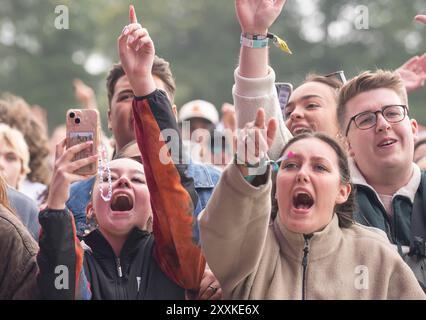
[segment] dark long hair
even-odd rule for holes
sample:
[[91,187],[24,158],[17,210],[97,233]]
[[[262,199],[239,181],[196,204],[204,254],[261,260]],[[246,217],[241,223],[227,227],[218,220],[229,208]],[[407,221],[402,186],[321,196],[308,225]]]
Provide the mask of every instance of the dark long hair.
[[[338,160],[338,164],[341,182],[345,184],[351,184],[351,191],[346,202],[336,205],[334,209],[339,219],[339,226],[343,228],[347,228],[354,224],[353,214],[355,207],[355,190],[351,182],[349,166],[346,153],[339,143],[332,138],[322,133],[303,133],[293,138],[287,143],[282,152],[281,155],[285,153],[291,145],[298,141],[305,139],[314,138],[322,141],[329,145],[336,153]],[[274,220],[278,211],[278,204],[275,198],[276,190],[276,181],[277,173],[274,172],[272,176],[273,182],[271,197],[272,195],[272,210],[271,215]]]

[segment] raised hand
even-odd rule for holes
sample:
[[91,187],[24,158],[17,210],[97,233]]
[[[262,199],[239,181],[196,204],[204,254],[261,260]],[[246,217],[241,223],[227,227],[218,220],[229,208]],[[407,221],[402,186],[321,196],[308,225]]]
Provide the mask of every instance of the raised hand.
[[240,171],[246,176],[248,172],[247,164],[251,166],[258,164],[266,155],[272,144],[276,134],[277,126],[277,122],[275,118],[271,118],[266,126],[265,119],[265,113],[263,108],[260,108],[257,112],[255,121],[246,124],[246,126],[237,134],[236,143],[237,157]]
[[92,109],[97,109],[95,94],[93,89],[85,84],[82,80],[78,79],[74,79],[73,84],[73,85],[75,89],[75,99],[81,104],[83,108],[89,109],[94,108]]
[[56,147],[55,165],[49,191],[47,203],[48,208],[56,210],[61,210],[65,208],[65,204],[69,196],[69,188],[71,183],[86,179],[90,176],[76,174],[75,171],[89,164],[93,163],[99,159],[97,155],[75,161],[71,161],[77,153],[87,148],[94,143],[90,141],[76,145],[66,150],[65,151],[66,139],[63,139]]
[[143,28],[138,22],[135,10],[133,6],[130,6],[129,11],[129,25],[125,26],[121,34],[118,39],[118,50],[122,66],[127,76],[136,96],[144,96],[149,94],[155,90],[156,86],[151,73],[153,62],[155,55],[155,49],[154,44],[148,33],[147,29]]
[[237,16],[239,22],[243,33],[267,35],[266,34],[269,28],[280,14],[284,5],[287,0],[235,0],[235,4]]
[[426,24],[426,15],[417,15],[416,17],[415,15],[415,20],[420,22],[424,24]]
[[423,86],[426,79],[426,54],[423,54],[421,57],[417,56],[411,58],[395,71],[395,72],[399,74],[404,82],[407,92],[410,93]]

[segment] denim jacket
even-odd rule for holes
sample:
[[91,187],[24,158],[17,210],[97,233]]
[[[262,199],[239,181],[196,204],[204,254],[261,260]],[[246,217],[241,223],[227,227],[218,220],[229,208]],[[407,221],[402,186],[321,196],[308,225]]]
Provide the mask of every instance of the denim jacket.
[[[221,173],[220,171],[212,166],[193,162],[188,165],[188,175],[194,179],[195,189],[198,195],[198,202],[194,213],[196,217],[206,206],[208,201],[212,194],[214,187],[218,183]],[[66,204],[67,208],[73,213],[78,235],[82,236],[87,227],[86,220],[86,207],[90,200],[94,182],[96,177],[92,177],[86,180],[73,183],[70,189],[70,196]],[[199,232],[197,227],[195,237],[198,242],[199,240]]]

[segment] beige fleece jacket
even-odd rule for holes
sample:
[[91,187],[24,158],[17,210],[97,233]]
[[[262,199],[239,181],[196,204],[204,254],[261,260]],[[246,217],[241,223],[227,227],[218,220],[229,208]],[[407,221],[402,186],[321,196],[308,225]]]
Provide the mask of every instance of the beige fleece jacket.
[[[291,232],[283,226],[278,218],[271,224],[269,223],[271,206],[270,200],[271,184],[270,178],[265,185],[254,187],[246,182],[236,166],[231,164],[225,170],[206,208],[199,217],[202,247],[208,263],[213,272],[221,283],[225,299],[302,299],[303,271],[302,263],[305,241],[303,235]],[[337,216],[335,216],[326,228],[314,234],[310,240],[305,275],[305,284],[306,299],[425,299],[425,295],[419,285],[413,273],[391,246],[388,240],[370,229],[359,225],[344,229],[339,227]]]
[[276,136],[268,153],[269,157],[276,161],[280,156],[284,146],[292,137],[292,135],[285,125],[282,115],[277,94],[275,87],[275,71],[270,67],[268,67],[268,75],[263,78],[246,78],[239,75],[239,68],[236,69],[234,73],[235,84],[232,90],[236,114],[238,128],[243,129],[246,123],[251,122],[255,120],[257,110],[264,107],[265,113],[265,119],[267,123],[273,117],[277,119],[278,123],[278,128]]

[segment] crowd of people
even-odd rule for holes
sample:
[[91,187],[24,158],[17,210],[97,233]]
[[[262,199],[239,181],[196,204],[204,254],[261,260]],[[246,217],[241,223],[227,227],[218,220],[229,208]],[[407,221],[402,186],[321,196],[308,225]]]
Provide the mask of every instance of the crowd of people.
[[[241,29],[241,46],[238,65],[234,72],[233,104],[223,103],[221,119],[215,105],[199,99],[186,103],[179,111],[174,102],[176,86],[169,63],[156,54],[155,43],[145,26],[139,24],[133,5],[129,10],[129,24],[124,27],[116,41],[120,62],[112,66],[106,81],[108,100],[108,124],[112,140],[102,133],[103,152],[80,159],[75,155],[93,146],[94,141],[86,141],[67,148],[66,126],[57,127],[49,142],[45,115],[39,106],[31,107],[21,98],[8,94],[0,98],[0,299],[166,300],[273,299],[426,299],[426,140],[419,138],[419,124],[410,115],[408,93],[421,88],[426,78],[426,55],[414,57],[395,70],[366,70],[348,80],[327,75],[311,74],[292,92],[282,110],[275,85],[275,72],[269,61],[269,29],[282,12],[286,0],[235,0],[236,17]],[[75,80],[76,98],[83,108],[97,108],[94,91],[79,80]],[[100,167],[96,175],[79,174],[78,169],[95,163]],[[426,16],[420,15],[415,19],[426,25]]]

